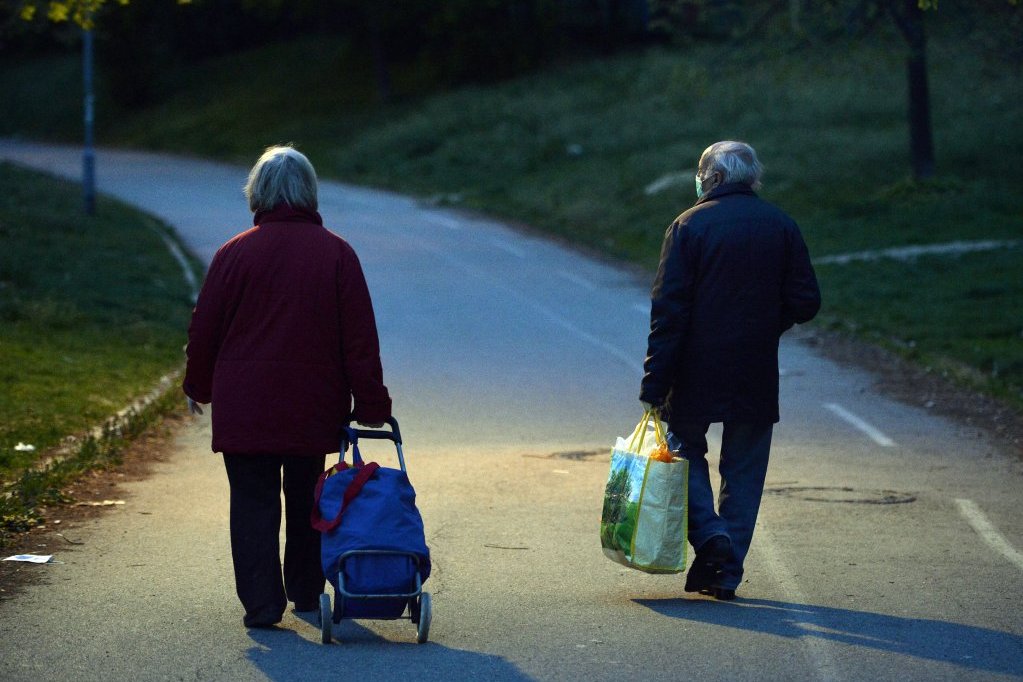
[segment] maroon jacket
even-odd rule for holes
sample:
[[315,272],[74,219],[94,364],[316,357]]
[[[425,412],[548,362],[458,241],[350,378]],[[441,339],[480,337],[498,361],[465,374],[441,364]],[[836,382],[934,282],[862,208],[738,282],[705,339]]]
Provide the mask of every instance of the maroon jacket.
[[218,452],[316,455],[339,451],[340,432],[350,415],[362,423],[382,422],[390,416],[391,402],[383,381],[376,325],[371,300],[358,257],[348,243],[323,227],[318,213],[282,206],[254,215],[255,227],[232,238],[218,250],[211,263],[189,327],[188,361],[182,390],[199,403],[212,402],[213,450]]

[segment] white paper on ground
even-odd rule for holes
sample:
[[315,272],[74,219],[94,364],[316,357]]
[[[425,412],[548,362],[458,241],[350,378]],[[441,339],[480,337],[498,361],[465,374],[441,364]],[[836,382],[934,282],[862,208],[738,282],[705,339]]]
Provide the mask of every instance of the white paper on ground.
[[18,554],[20,555],[13,555],[2,560],[7,561],[17,561],[22,562],[37,563],[41,564],[50,562],[53,556],[50,555]]

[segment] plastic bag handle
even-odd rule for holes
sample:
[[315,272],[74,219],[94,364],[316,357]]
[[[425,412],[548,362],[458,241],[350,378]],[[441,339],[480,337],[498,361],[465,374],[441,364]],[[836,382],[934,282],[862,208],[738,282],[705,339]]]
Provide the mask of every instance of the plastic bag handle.
[[[661,445],[666,444],[666,437],[659,416],[658,411],[653,409],[647,409],[644,413],[628,446],[629,452],[634,452],[638,453],[642,448],[647,431],[646,427],[649,421],[653,420],[655,428],[655,432],[656,444]],[[638,444],[636,441],[638,437]]]
[[655,410],[651,412],[651,414],[654,420],[656,441],[658,445],[667,445],[667,439],[659,413]]

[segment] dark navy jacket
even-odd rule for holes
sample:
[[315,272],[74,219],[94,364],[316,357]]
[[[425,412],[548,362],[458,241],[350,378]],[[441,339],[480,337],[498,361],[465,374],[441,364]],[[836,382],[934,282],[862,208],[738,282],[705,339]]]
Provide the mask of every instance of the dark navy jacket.
[[658,272],[652,289],[651,328],[640,399],[656,405],[664,404],[668,423],[740,421],[778,422],[778,348],[780,335],[794,324],[811,320],[820,309],[820,292],[804,240],[795,222],[779,209],[760,198],[745,184],[726,184],[713,189],[672,223],[665,236]]

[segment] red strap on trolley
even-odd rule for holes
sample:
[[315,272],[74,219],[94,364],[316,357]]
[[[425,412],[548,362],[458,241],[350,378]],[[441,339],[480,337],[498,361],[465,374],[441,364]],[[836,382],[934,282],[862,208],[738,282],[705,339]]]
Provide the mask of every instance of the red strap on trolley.
[[340,524],[345,510],[360,492],[379,467],[375,461],[357,467],[359,470],[346,489],[342,500],[342,504],[336,517],[330,521],[325,520],[321,515],[319,508],[320,499],[326,479],[334,473],[346,470],[350,466],[345,462],[339,462],[338,464],[322,473],[317,481],[314,496],[314,503],[311,514],[310,521],[313,528],[321,532],[329,532],[335,530]]

